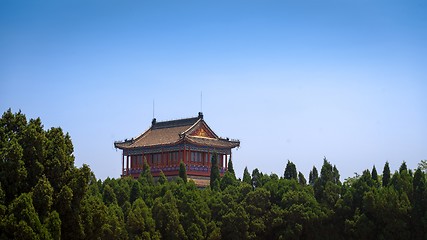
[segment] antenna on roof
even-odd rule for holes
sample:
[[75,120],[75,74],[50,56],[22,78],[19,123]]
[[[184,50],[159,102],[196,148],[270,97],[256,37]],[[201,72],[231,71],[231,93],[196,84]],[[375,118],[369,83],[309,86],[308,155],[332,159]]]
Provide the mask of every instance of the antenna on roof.
[[156,123],[156,120],[154,116],[155,116],[155,102],[153,98],[153,114],[152,125],[153,127]]
[[200,112],[203,112],[202,105],[202,92],[201,90],[200,99]]

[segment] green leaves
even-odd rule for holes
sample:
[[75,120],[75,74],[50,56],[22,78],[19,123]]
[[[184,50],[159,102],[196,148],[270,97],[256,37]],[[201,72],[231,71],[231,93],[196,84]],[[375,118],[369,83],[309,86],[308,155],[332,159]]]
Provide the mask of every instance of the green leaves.
[[153,237],[157,234],[155,230],[155,224],[153,219],[151,215],[151,211],[150,210],[145,203],[140,197],[132,204],[132,208],[127,218],[126,227],[128,231],[130,238],[133,239],[137,238],[139,236],[145,236],[149,237],[153,236]]
[[186,167],[183,161],[180,162],[179,171],[179,177],[185,182],[183,183],[187,183],[187,178]]
[[247,168],[248,167],[245,167],[243,175],[243,182],[244,182],[252,186],[252,183],[251,176]]
[[389,164],[387,161],[384,166],[382,180],[382,186],[385,187],[389,185],[390,181],[391,174],[390,171]]
[[31,194],[23,193],[17,198],[12,201],[8,208],[8,215],[6,221],[6,233],[10,238],[21,239],[39,239],[40,235],[46,231],[42,225],[35,209],[32,201]]
[[43,175],[39,180],[36,186],[34,187],[32,196],[34,205],[40,217],[47,217],[51,210],[51,207],[53,203],[53,195],[54,191],[46,177]]
[[187,239],[184,229],[181,224],[179,220],[179,211],[177,207],[176,200],[171,191],[167,191],[163,198],[156,198],[154,202],[153,209],[153,215],[155,216],[156,226],[157,230],[160,232],[161,236],[165,239]]
[[156,185],[148,164],[144,160],[144,169],[138,180],[131,178],[97,180],[87,164],[77,169],[74,165],[73,146],[69,135],[64,133],[61,128],[52,128],[45,132],[40,119],[27,120],[21,112],[14,114],[9,109],[0,120],[0,239],[296,239],[425,239],[427,235],[427,182],[424,165],[425,161],[421,161],[420,168],[413,173],[404,162],[393,175],[387,162],[381,176],[374,167],[341,184],[339,170],[324,157],[320,175],[314,165],[309,174],[308,185],[302,172],[297,172],[295,164],[288,161],[283,176],[265,174],[255,167],[251,175],[246,167],[242,179],[236,179],[231,158],[228,164],[228,170],[221,179],[216,154],[212,156],[211,183],[210,188],[199,190],[192,181],[184,185],[187,170],[182,162],[178,179],[170,182],[162,172]]
[[211,165],[210,180],[210,185],[211,189],[219,189],[220,174],[218,166],[217,156],[217,152],[212,155],[211,161]]
[[288,162],[285,169],[284,176],[285,179],[298,179],[298,176],[295,164],[288,160]]
[[23,153],[23,149],[19,144],[17,138],[13,137],[6,141],[1,144],[0,155],[0,180],[4,189],[6,197],[6,203],[8,203],[20,194],[24,188],[26,184],[27,172],[24,162],[22,159]]

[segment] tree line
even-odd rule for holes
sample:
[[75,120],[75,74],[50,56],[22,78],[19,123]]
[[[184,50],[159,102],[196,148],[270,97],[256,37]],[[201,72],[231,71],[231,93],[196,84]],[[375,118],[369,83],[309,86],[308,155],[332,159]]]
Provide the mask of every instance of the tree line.
[[181,162],[179,177],[170,182],[163,174],[155,180],[151,174],[149,165],[145,163],[143,171],[138,179],[126,178],[98,180],[86,164],[79,168],[74,166],[73,146],[70,136],[59,128],[45,130],[39,118],[27,120],[26,116],[20,112],[14,113],[9,109],[0,118],[0,239],[427,239],[427,188],[426,179],[427,161],[421,161],[417,170],[410,170],[404,161],[397,171],[392,172],[387,162],[379,173],[375,166],[341,183],[338,169],[325,158],[319,172],[314,166],[306,179],[293,162],[288,161],[282,175],[261,173],[257,168],[250,172],[246,167],[241,179],[236,177],[231,160],[224,176],[220,178],[215,155],[212,159],[210,186],[199,190],[192,181],[187,179],[185,167]]

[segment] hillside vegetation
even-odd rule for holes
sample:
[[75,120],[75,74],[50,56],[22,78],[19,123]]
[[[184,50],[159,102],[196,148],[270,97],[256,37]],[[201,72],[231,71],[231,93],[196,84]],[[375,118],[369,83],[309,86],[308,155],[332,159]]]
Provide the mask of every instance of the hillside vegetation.
[[376,168],[366,170],[360,175],[341,183],[338,169],[325,158],[319,172],[314,166],[307,179],[291,161],[284,163],[285,169],[283,175],[264,174],[255,168],[250,174],[246,168],[241,180],[236,178],[231,161],[228,172],[221,178],[217,175],[211,176],[211,187],[199,190],[192,181],[186,182],[185,167],[180,173],[181,178],[169,183],[163,175],[155,183],[147,164],[145,170],[137,180],[129,178],[98,180],[86,164],[79,168],[74,167],[73,146],[70,136],[57,127],[45,131],[40,119],[27,119],[25,115],[7,110],[0,119],[0,239],[295,239],[427,239],[427,205],[426,162],[422,161],[419,168],[412,172],[403,161],[398,171],[391,173],[388,162],[378,173]]

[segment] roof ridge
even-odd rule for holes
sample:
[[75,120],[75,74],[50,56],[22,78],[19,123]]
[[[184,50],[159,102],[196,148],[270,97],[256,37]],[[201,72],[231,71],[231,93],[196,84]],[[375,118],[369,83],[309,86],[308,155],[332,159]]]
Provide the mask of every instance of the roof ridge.
[[171,122],[185,120],[194,119],[198,119],[198,117],[191,117],[187,118],[180,118],[168,120],[156,122],[159,123]]
[[187,118],[172,120],[158,122],[154,122],[154,123],[151,128],[152,129],[156,129],[167,128],[183,126],[191,125],[191,126],[199,120],[199,117],[190,117],[192,118]]
[[186,134],[187,132],[193,128],[198,124],[199,124],[199,121],[200,123],[203,119],[198,118],[198,120],[187,129],[183,132],[182,133],[182,134]]

